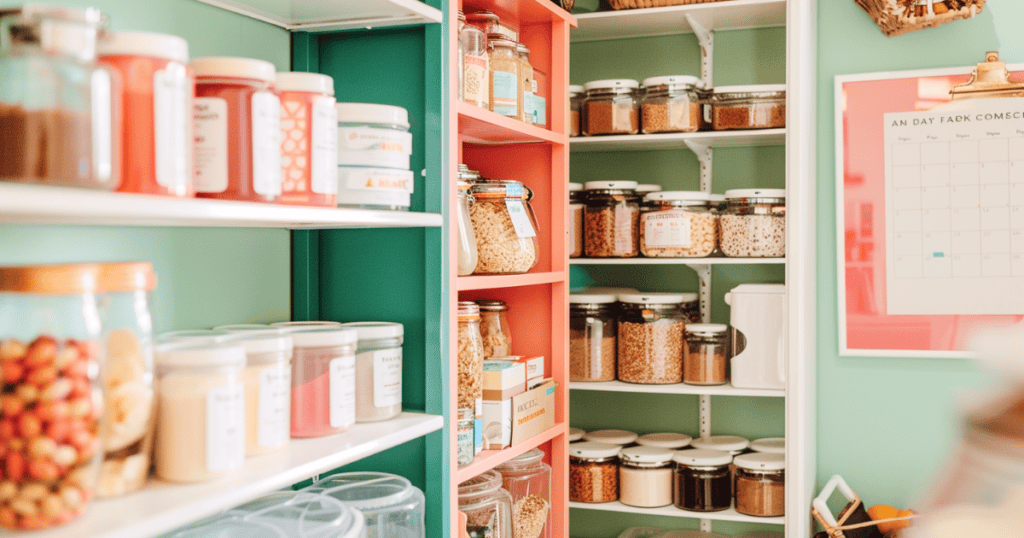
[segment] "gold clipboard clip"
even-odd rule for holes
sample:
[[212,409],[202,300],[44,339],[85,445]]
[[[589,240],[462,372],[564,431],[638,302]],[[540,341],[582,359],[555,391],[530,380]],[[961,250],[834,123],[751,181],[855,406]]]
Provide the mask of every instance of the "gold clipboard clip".
[[954,87],[950,90],[952,100],[1010,97],[1024,97],[1024,82],[1015,82],[1010,80],[1010,73],[1007,69],[1005,62],[1000,61],[998,52],[987,52],[985,62],[978,64],[969,81]]

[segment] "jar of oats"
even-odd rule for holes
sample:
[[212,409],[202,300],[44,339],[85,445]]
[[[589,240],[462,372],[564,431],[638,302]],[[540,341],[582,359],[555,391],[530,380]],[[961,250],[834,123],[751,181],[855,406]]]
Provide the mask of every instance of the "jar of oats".
[[577,85],[569,85],[570,117],[569,128],[570,136],[579,136],[581,131],[581,112],[583,96],[583,86]]
[[705,84],[698,77],[677,75],[647,78],[643,82],[643,97],[641,101],[641,122],[643,133],[694,132],[704,128],[702,104],[700,93]]
[[786,191],[782,189],[739,189],[726,191],[727,206],[720,217],[721,231],[721,250],[727,257],[785,257],[786,245]]
[[475,184],[470,188],[474,201],[469,210],[477,246],[477,259],[476,274],[525,274],[537,264],[539,250],[536,229],[536,220],[530,204],[531,192],[519,181],[489,181]]
[[616,318],[615,314],[617,299],[615,295],[607,294],[571,294],[569,299],[570,305],[570,335],[569,358],[571,382],[593,382],[614,381],[616,377]]
[[670,384],[683,382],[683,354],[686,319],[681,307],[684,301],[683,294],[669,293],[649,293],[645,294],[625,294],[620,296],[621,310],[618,326],[618,345],[617,363],[618,380],[625,382],[643,384]]
[[646,203],[641,211],[639,232],[641,253],[648,257],[672,257],[689,258],[708,257],[714,252],[718,242],[718,218],[709,207],[709,197],[707,193],[692,191],[652,192],[646,196]]
[[584,101],[583,134],[589,136],[595,135],[634,134],[639,133],[639,115],[636,95],[639,85],[638,81],[627,79],[612,79],[587,82],[584,86],[585,96]]
[[584,230],[584,215],[583,192],[583,185],[579,183],[569,183],[569,196],[570,202],[569,206],[571,217],[571,223],[570,257],[577,258],[583,256]]
[[597,181],[585,183],[586,198],[585,207],[585,252],[587,257],[636,257],[639,253],[639,206],[640,198],[635,191],[637,183],[633,181]]

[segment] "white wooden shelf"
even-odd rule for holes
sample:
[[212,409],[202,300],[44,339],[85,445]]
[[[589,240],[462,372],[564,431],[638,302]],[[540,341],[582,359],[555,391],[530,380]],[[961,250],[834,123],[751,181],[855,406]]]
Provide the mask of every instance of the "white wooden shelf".
[[724,396],[755,397],[785,397],[785,390],[759,389],[747,389],[734,387],[730,384],[713,386],[702,386],[682,384],[653,385],[628,383],[616,381],[608,382],[570,382],[570,390],[616,392],[660,394],[699,395]]
[[576,15],[579,27],[570,32],[571,41],[576,42],[693,33],[687,18],[687,14],[701,26],[711,31],[734,30],[784,26],[786,22],[786,0],[728,0],[715,2],[665,7],[596,12]]
[[619,512],[655,516],[664,516],[727,521],[781,525],[785,525],[785,517],[757,517],[744,515],[737,512],[732,508],[724,511],[714,512],[695,512],[679,509],[672,505],[658,508],[640,508],[625,505],[619,502],[601,503],[591,503],[569,502],[570,508],[579,509]]
[[582,266],[593,265],[684,265],[690,266],[705,265],[781,265],[786,263],[786,258],[647,258],[637,257],[635,258],[570,258],[570,265],[578,265]]
[[313,31],[330,31],[416,25],[442,22],[443,17],[441,11],[417,0],[202,0],[197,1],[272,24],[290,30]]
[[166,197],[70,188],[7,183],[0,183],[0,222],[10,222],[65,225],[73,224],[130,226],[216,227],[240,227],[306,229],[408,227],[440,227],[444,221],[439,214],[398,211],[382,211],[336,208],[322,208],[202,199],[178,199]]
[[[160,535],[181,526],[238,505],[270,492],[293,484],[442,429],[444,417],[415,413],[404,413],[392,420],[370,424],[358,424],[343,434],[315,439],[292,440],[288,448],[281,452],[246,459],[243,470],[232,476],[215,482],[181,485],[151,480],[141,491],[119,498],[94,502],[83,516],[71,524],[31,534],[33,538],[144,538]],[[27,536],[23,533],[0,531],[2,537]]]
[[698,144],[709,147],[781,146],[785,144],[786,131],[783,127],[779,129],[723,131],[706,131],[687,133],[647,134],[574,137],[570,139],[570,150],[576,152],[637,151],[679,149],[688,148],[687,142]]

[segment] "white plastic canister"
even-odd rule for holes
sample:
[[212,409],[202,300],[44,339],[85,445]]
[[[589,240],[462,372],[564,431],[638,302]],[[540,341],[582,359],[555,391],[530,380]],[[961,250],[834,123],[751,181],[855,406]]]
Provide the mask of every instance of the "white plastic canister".
[[786,289],[784,284],[741,284],[725,295],[725,300],[731,307],[732,344],[731,381],[734,387],[758,389],[786,389],[787,312]]

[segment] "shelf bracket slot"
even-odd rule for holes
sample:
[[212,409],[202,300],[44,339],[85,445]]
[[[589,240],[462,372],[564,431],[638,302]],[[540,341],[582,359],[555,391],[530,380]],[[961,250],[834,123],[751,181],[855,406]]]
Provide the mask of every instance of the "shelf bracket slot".
[[707,533],[713,533],[712,524],[712,520],[708,519],[701,519],[700,521],[701,531]]
[[685,17],[690,27],[697,38],[701,48],[701,78],[709,88],[713,87],[713,75],[714,31],[706,28],[688,13]]
[[702,144],[691,140],[683,140],[686,145],[696,156],[700,164],[700,191],[710,194],[712,191],[713,150],[711,146],[706,144]]
[[707,264],[687,264],[690,268],[696,272],[699,280],[699,307],[701,315],[701,323],[711,323],[711,265]]

